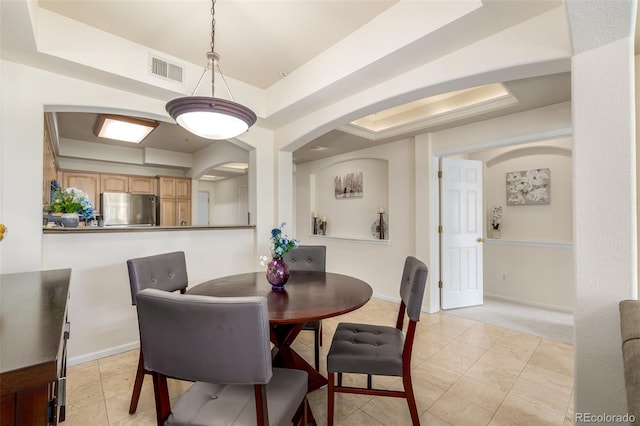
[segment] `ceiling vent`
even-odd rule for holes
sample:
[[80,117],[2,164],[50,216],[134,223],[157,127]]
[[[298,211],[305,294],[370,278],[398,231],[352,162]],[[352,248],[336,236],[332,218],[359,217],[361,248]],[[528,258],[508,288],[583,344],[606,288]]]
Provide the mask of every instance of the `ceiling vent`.
[[168,80],[180,83],[183,83],[183,68],[176,64],[171,63],[161,58],[150,55],[150,72],[151,74],[162,78]]

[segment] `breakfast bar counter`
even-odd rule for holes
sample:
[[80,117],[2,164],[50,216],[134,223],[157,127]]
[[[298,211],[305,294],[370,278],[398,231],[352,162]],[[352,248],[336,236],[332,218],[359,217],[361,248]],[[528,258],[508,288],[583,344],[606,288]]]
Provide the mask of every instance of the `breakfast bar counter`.
[[254,229],[255,225],[212,226],[202,225],[194,225],[192,226],[101,226],[103,227],[95,226],[61,227],[62,226],[50,227],[43,227],[43,234],[75,234],[98,233],[116,233],[147,232],[172,231],[197,231],[220,230],[245,229]]

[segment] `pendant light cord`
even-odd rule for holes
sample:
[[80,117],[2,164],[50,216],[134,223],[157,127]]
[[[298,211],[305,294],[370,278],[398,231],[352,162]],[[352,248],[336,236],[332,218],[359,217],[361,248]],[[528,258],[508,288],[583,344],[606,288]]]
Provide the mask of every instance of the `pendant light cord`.
[[211,51],[207,54],[208,62],[204,69],[202,74],[191,95],[191,96],[195,96],[206,73],[209,69],[211,72],[211,97],[215,98],[215,68],[217,67],[222,79],[224,85],[231,100],[235,101],[225,77],[220,67],[219,61],[219,57],[215,52],[215,27],[216,23],[215,16],[215,6],[216,0],[212,0],[211,15],[212,16],[211,23],[211,40],[210,45]]
[[[215,23],[216,25],[215,16],[215,6],[216,0],[212,0],[211,15],[211,39],[210,48],[212,53],[215,53]],[[211,89],[212,97],[215,97],[215,60],[211,59],[210,65],[211,69]]]

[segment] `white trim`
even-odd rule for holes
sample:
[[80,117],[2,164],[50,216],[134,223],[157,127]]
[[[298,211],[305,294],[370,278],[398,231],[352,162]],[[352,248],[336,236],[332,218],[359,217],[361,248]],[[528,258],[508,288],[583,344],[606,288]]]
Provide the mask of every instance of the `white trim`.
[[130,343],[110,348],[100,351],[90,353],[76,357],[70,358],[67,360],[67,364],[69,367],[92,361],[132,350],[137,349],[141,346],[139,341],[135,341]]
[[507,245],[526,246],[541,247],[554,248],[558,248],[573,249],[573,242],[562,242],[540,241],[509,240],[488,238],[484,241],[488,244],[493,245]]
[[483,297],[486,297],[524,305],[536,307],[550,310],[554,311],[567,313],[574,314],[574,310],[570,308],[552,305],[545,304],[521,299],[513,298],[505,296],[493,294],[485,292]]
[[358,237],[341,237],[322,235],[316,235],[312,234],[307,237],[314,239],[326,239],[339,240],[360,243],[380,245],[389,245],[391,240],[385,239],[364,238]]

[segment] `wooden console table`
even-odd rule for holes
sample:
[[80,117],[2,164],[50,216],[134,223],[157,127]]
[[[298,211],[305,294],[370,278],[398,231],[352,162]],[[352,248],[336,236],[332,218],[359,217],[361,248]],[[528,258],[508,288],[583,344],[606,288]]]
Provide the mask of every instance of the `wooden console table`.
[[54,270],[0,275],[0,375],[0,425],[54,425],[65,418],[64,401],[66,366],[66,344],[69,334],[69,324],[67,320],[67,303],[71,269]]

